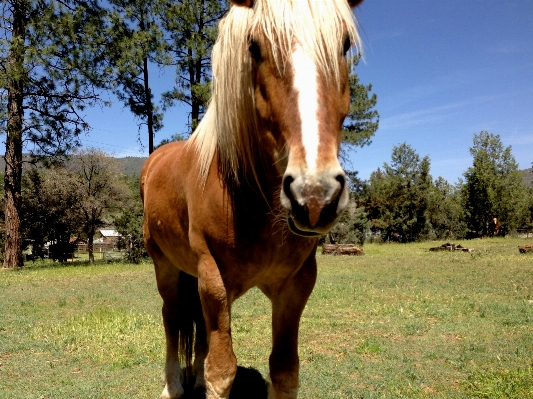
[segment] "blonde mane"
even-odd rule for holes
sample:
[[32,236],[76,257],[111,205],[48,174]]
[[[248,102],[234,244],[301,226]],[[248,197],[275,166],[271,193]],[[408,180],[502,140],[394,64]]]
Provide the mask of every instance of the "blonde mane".
[[219,164],[219,173],[239,184],[239,176],[248,176],[257,181],[256,165],[260,158],[257,140],[257,124],[252,76],[252,61],[249,49],[250,38],[259,31],[272,45],[273,55],[279,70],[283,70],[292,42],[297,41],[315,61],[318,68],[338,81],[338,54],[343,44],[342,35],[347,32],[353,46],[359,46],[360,42],[353,15],[347,0],[255,0],[253,8],[232,6],[229,12],[220,22],[218,38],[212,52],[212,65],[213,69],[212,96],[206,113],[189,141],[197,153],[199,164],[199,177],[201,184],[205,184],[213,158],[217,153]]

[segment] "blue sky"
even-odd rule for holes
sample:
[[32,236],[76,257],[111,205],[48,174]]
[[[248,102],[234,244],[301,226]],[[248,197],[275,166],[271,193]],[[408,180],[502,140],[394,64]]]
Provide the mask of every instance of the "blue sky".
[[[533,159],[533,0],[498,1],[494,0],[367,0],[356,11],[361,27],[365,59],[356,70],[363,84],[371,83],[378,98],[377,110],[380,114],[380,126],[370,146],[358,150],[352,156],[353,168],[359,171],[361,177],[368,178],[371,172],[390,160],[393,146],[407,141],[421,156],[429,155],[431,162],[431,172],[434,178],[441,176],[453,184],[473,162],[469,152],[474,134],[484,130],[500,135],[504,146],[512,146],[514,155],[521,169],[529,168]],[[118,156],[145,156],[137,141],[138,128],[129,111],[116,100],[111,99],[115,104],[109,109],[94,109],[87,111],[88,121],[93,128],[89,135],[81,137],[84,145],[101,148]],[[156,134],[156,143],[169,136],[186,130],[187,115],[185,108],[174,108],[165,114],[164,129]],[[152,75],[158,79],[154,91],[162,91],[173,84],[172,71],[162,73],[154,68]],[[146,132],[142,130],[141,137],[146,144]]]

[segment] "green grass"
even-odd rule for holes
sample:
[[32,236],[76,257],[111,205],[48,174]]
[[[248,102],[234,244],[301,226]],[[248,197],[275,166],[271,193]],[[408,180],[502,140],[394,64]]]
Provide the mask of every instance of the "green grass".
[[[300,337],[301,385],[299,398],[533,398],[533,254],[519,254],[516,246],[531,243],[520,239],[493,239],[456,242],[477,249],[474,253],[428,252],[428,248],[442,243],[366,245],[363,257],[340,257],[318,254],[319,270],[318,282],[303,316]],[[0,271],[0,397],[7,398],[157,398],[162,388],[160,379],[164,358],[164,336],[160,314],[161,301],[156,290],[154,273],[151,265],[98,264],[93,267],[83,263],[65,265],[40,263],[30,264],[22,271]],[[270,342],[270,305],[258,290],[252,290],[236,302],[233,309],[233,339],[239,365],[256,368],[266,377]]]

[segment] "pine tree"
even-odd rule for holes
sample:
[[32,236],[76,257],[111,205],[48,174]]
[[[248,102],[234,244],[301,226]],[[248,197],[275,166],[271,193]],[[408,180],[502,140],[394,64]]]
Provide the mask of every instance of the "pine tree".
[[0,115],[6,122],[0,127],[6,135],[5,205],[6,233],[4,267],[23,267],[21,223],[21,190],[23,142],[34,155],[60,156],[78,144],[77,136],[89,127],[79,112],[100,100],[94,87],[107,84],[100,67],[103,57],[104,39],[100,11],[94,0],[81,1],[71,0],[5,0],[2,4],[2,19],[0,23],[0,99],[2,103]]
[[[216,39],[218,21],[227,10],[227,2],[220,0],[185,0],[178,2],[170,0],[158,0],[150,2],[145,0],[110,0],[111,6],[109,13],[114,33],[109,52],[116,79],[115,95],[126,104],[139,121],[139,133],[142,125],[146,125],[148,133],[148,148],[150,154],[154,149],[154,134],[163,127],[163,112],[178,102],[184,103],[189,107],[190,123],[186,136],[194,130],[205,111],[210,95],[211,65],[211,51]],[[162,94],[162,109],[155,105],[149,75],[150,68],[175,69],[175,87]],[[160,144],[184,138],[181,133],[176,133],[170,140],[166,140]]]
[[465,179],[464,200],[465,204],[466,220],[469,230],[478,236],[492,236],[496,234],[505,235],[519,226],[527,216],[527,191],[523,181],[523,174],[519,170],[510,146],[504,148],[499,135],[495,135],[486,131],[474,135],[473,144],[469,151],[473,157],[473,165],[464,173]]
[[433,185],[430,173],[430,161],[428,156],[421,158],[410,145],[404,143],[393,148],[391,164],[384,163],[383,170],[379,169],[372,173],[364,194],[365,207],[372,222],[372,229],[381,231],[384,238],[406,242],[416,241],[424,236],[428,230],[426,214],[428,206],[428,193]]
[[[349,148],[360,147],[371,144],[371,139],[379,127],[379,114],[375,107],[377,103],[377,96],[374,92],[371,96],[372,84],[366,85],[361,84],[358,76],[355,72],[349,75],[350,95],[350,109],[343,127],[343,144]],[[350,60],[354,69],[358,65],[361,56],[359,55]]]
[[162,26],[167,36],[167,46],[171,59],[170,64],[174,66],[176,72],[175,87],[163,95],[166,108],[172,105],[177,101],[184,103],[190,108],[190,128],[188,133],[194,131],[204,113],[211,93],[210,89],[211,73],[211,51],[217,38],[217,28],[219,20],[227,10],[227,2],[222,0],[185,0],[178,2],[168,0],[167,5],[162,7]]
[[428,207],[426,213],[429,228],[428,235],[429,240],[438,238],[445,239],[455,239],[465,237],[466,233],[466,226],[464,218],[464,212],[462,200],[462,194],[463,184],[461,180],[454,185],[449,184],[444,178],[440,177],[434,181],[433,186],[429,188],[428,195]]
[[114,92],[120,101],[124,102],[139,121],[139,133],[142,126],[146,125],[148,140],[148,149],[151,154],[154,149],[154,134],[162,128],[163,114],[155,104],[150,82],[150,67],[155,67],[157,63],[164,63],[166,44],[164,40],[164,33],[161,29],[161,21],[158,14],[163,6],[163,1],[129,0],[110,0],[111,6],[109,13],[111,30],[113,38],[108,51],[115,73],[116,79]]

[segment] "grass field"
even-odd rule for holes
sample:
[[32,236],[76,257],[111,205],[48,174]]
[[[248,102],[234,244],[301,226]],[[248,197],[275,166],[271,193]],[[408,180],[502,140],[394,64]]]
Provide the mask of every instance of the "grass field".
[[[302,320],[300,339],[301,378],[300,398],[485,398],[520,399],[533,397],[533,254],[519,254],[516,246],[533,243],[522,239],[493,239],[456,242],[477,249],[474,253],[429,253],[428,248],[442,243],[367,245],[363,257],[339,257],[318,255],[319,278]],[[0,397],[7,398],[159,398],[164,351],[164,336],[160,315],[161,301],[157,293],[152,266],[114,263],[91,266],[81,263],[61,265],[30,263],[21,271],[0,271]],[[253,367],[266,377],[270,337],[270,311],[268,302],[257,290],[253,290],[235,303],[233,311],[234,346],[240,366]]]

